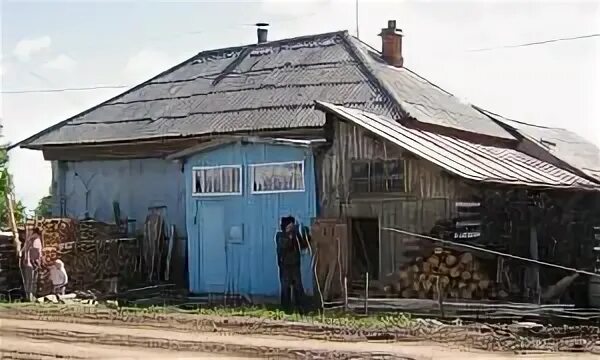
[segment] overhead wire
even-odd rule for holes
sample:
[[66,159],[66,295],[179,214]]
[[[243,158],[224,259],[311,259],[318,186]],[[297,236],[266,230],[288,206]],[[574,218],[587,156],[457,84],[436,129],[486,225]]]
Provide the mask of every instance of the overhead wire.
[[[76,87],[64,88],[34,89],[20,90],[12,90],[0,91],[0,94],[19,94],[42,93],[52,93],[74,91],[87,91],[107,89],[117,89],[130,88],[136,85],[97,85],[95,86]],[[467,52],[476,52],[489,51],[501,49],[526,47],[564,41],[568,41],[591,38],[596,37],[600,37],[600,33],[570,37],[559,38],[527,43],[486,48],[467,50]],[[304,15],[291,19],[283,20],[279,22],[284,22],[313,15],[311,14]],[[192,32],[181,33],[183,34],[200,34],[205,32],[203,31],[196,31]],[[240,24],[240,26],[248,26],[251,24]]]
[[540,41],[525,43],[512,45],[508,45],[496,47],[484,48],[468,50],[471,52],[489,51],[493,50],[511,48],[515,48],[539,45],[557,42],[584,39],[596,37],[600,37],[600,33],[595,33],[593,34],[569,37],[552,39]]
[[477,251],[496,255],[501,257],[510,258],[543,266],[556,268],[589,276],[600,278],[600,274],[578,269],[555,264],[533,259],[510,254],[497,251],[476,246],[464,243],[461,243],[437,238],[400,229],[389,227],[381,227],[382,230],[394,232],[406,235],[428,240],[452,246],[465,248]]
[[18,94],[39,93],[53,93],[57,92],[80,91],[85,91],[103,89],[115,89],[128,88],[134,85],[99,85],[97,86],[82,87],[64,88],[42,89],[21,90],[17,90],[1,91],[0,93],[5,94]]
[[[119,85],[99,85],[76,87],[53,88],[41,89],[8,90],[1,90],[0,94],[23,94],[46,93],[56,93],[74,91],[87,91],[107,89],[119,89],[130,88],[136,85],[117,84]],[[217,32],[221,33],[224,31],[229,31],[239,27],[254,26],[257,24],[243,23],[235,25],[228,25],[228,27],[224,29],[217,29],[213,28],[204,30],[203,29],[191,31],[174,33],[175,36],[192,35],[199,35]],[[318,13],[317,11],[311,11],[313,12],[287,17],[279,20],[268,22],[271,24],[288,23],[312,16]],[[162,36],[158,38],[153,38],[153,41],[159,41],[167,36]],[[39,75],[29,73],[39,78]],[[10,57],[8,55],[5,59]]]

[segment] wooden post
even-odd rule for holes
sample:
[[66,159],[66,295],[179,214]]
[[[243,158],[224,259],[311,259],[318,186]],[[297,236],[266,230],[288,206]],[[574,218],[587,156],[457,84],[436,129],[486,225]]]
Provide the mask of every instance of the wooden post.
[[[539,255],[537,233],[537,226],[535,223],[534,211],[531,211],[530,214],[531,218],[530,227],[530,255],[533,260],[539,260]],[[531,272],[533,276],[534,295],[536,299],[538,306],[541,302],[541,291],[540,286],[539,267],[536,263],[530,266],[532,270]]]
[[365,298],[364,309],[365,315],[368,315],[368,308],[369,290],[369,274],[370,273],[366,272],[365,281]]
[[[21,277],[23,288],[25,288],[25,283],[22,269],[21,258],[21,243],[19,239],[19,235],[14,212],[12,192],[11,190],[11,186],[8,176],[6,182],[6,192],[5,196],[8,209],[8,218],[13,236],[13,242],[15,249],[16,254],[16,258],[18,262],[19,272]],[[25,234],[27,237],[27,230]],[[24,229],[27,229],[26,225]]]
[[345,275],[344,280],[344,311],[347,311],[348,309],[348,293],[347,282],[347,278]]
[[21,248],[21,244],[19,240],[17,226],[15,217],[14,210],[9,181],[7,180],[6,202],[8,207],[8,214],[11,230],[13,234],[13,241],[17,257],[20,263]]
[[444,311],[443,300],[442,288],[440,284],[440,276],[437,276],[436,287],[437,287],[438,297],[438,301],[440,312],[442,319],[446,318],[445,317]]

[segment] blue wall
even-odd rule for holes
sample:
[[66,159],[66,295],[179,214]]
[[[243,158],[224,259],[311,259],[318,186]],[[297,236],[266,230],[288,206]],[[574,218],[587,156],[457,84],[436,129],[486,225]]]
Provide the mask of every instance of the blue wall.
[[183,285],[186,279],[185,272],[186,248],[185,187],[182,165],[171,161],[147,158],[143,159],[61,162],[54,161],[52,165],[53,175],[53,216],[61,216],[60,196],[64,194],[66,216],[79,219],[84,218],[86,211],[86,185],[89,192],[87,210],[91,218],[108,223],[114,223],[113,201],[119,202],[122,217],[135,219],[138,233],[142,232],[149,207],[158,206],[167,206],[161,210],[167,224],[175,224],[177,233],[177,241],[174,245],[170,280]]
[[131,160],[64,162],[62,166],[53,163],[54,179],[54,193],[56,194],[53,215],[60,216],[60,205],[59,196],[64,195],[67,216],[80,219],[84,217],[86,212],[86,183],[89,193],[87,210],[91,217],[99,221],[110,223],[114,223],[113,201],[119,201],[122,217],[135,218],[138,230],[142,229],[150,206],[167,206],[167,222],[176,225],[178,236],[185,237],[185,188],[181,166],[175,162],[159,159],[133,159]]
[[[300,222],[308,226],[316,213],[316,198],[313,154],[310,149],[291,146],[263,144],[248,144],[234,143],[194,155],[186,160],[185,171],[188,247],[189,288],[192,293],[224,293],[267,296],[278,296],[279,292],[278,266],[276,260],[275,236],[282,216],[292,215]],[[304,160],[305,178],[305,192],[264,194],[250,194],[248,164]],[[192,197],[192,166],[214,166],[216,165],[242,165],[243,189],[242,195],[234,196]],[[302,275],[305,288],[308,293],[312,293],[312,274],[309,254],[304,254],[302,260]],[[241,230],[241,238],[231,232],[232,228]]]

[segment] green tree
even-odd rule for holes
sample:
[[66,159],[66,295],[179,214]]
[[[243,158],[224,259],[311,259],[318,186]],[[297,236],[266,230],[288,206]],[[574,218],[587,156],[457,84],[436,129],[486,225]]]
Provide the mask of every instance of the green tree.
[[[5,148],[3,146],[0,150],[0,226],[4,228],[9,226],[8,208],[7,199],[7,192],[12,192],[13,188],[12,179],[8,170],[8,156]],[[19,223],[25,219],[25,207],[20,200],[15,202],[14,210],[15,220]]]
[[52,213],[52,198],[49,194],[48,196],[43,197],[39,202],[35,210],[35,215],[41,217],[47,217],[45,218],[51,217]]

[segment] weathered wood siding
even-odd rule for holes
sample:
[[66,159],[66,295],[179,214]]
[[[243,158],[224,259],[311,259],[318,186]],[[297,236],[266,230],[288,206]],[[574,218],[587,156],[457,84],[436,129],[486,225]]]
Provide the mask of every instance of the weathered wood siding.
[[[417,251],[423,242],[397,233],[381,230],[382,227],[395,227],[419,233],[430,231],[436,221],[451,218],[456,201],[470,199],[475,190],[458,179],[442,171],[442,169],[424,160],[417,158],[409,152],[392,143],[375,137],[363,129],[342,121],[335,121],[331,123],[333,132],[332,146],[318,157],[318,177],[321,215],[327,217],[378,218],[380,229],[379,239],[367,239],[366,241],[380,241],[380,275],[391,272],[409,259],[412,251]],[[386,160],[399,158],[407,161],[408,192],[402,194],[376,195],[353,195],[350,191],[351,159],[382,159]]]

